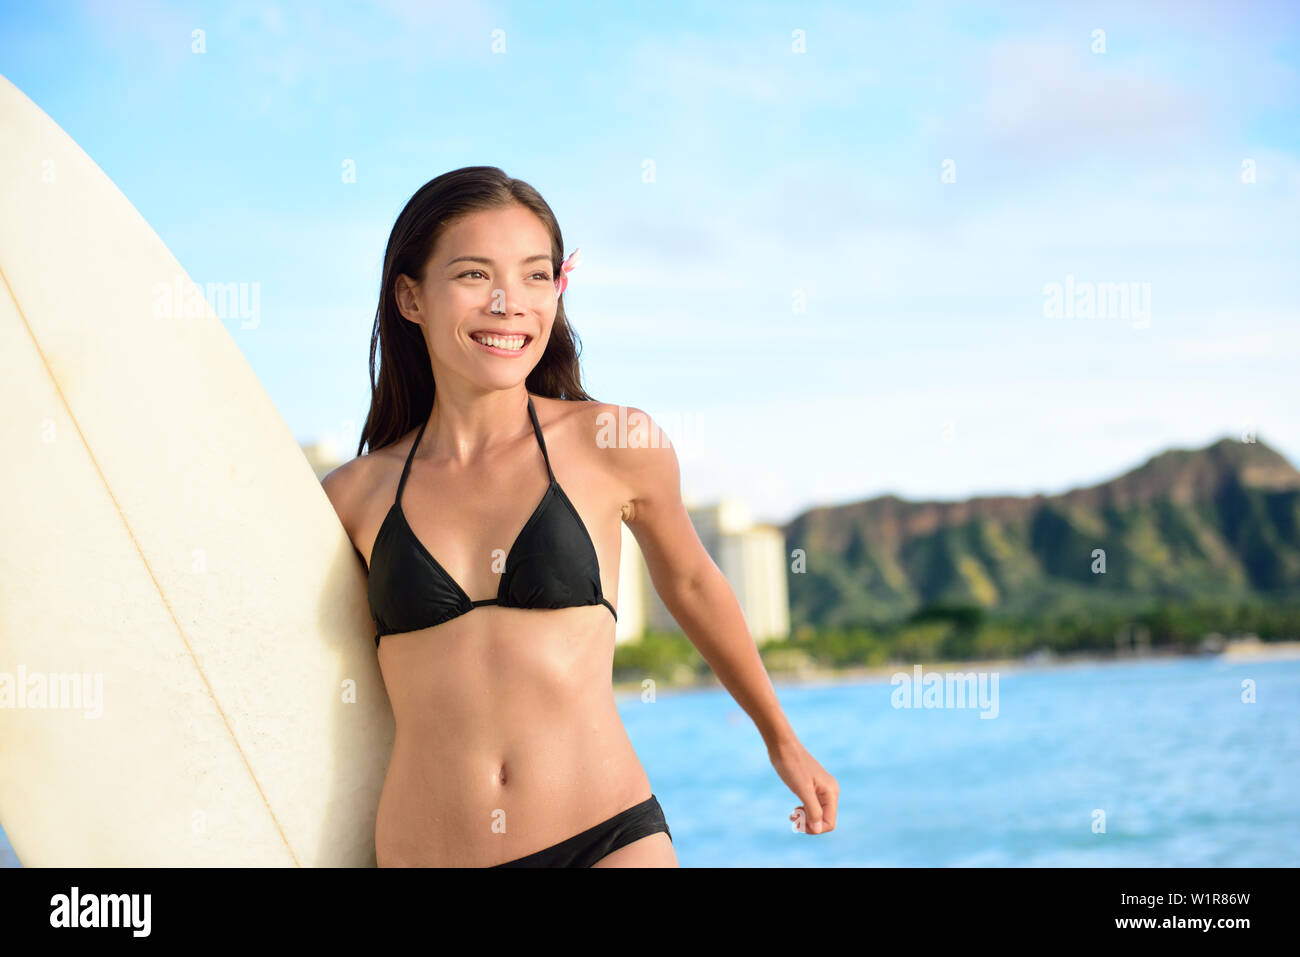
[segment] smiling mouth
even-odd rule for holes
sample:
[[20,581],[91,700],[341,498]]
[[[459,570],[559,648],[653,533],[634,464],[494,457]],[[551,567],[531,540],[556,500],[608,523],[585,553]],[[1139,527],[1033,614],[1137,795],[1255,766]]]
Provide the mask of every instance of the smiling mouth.
[[477,343],[494,350],[505,352],[522,352],[531,340],[531,336],[524,334],[501,335],[482,333],[472,333],[471,338]]

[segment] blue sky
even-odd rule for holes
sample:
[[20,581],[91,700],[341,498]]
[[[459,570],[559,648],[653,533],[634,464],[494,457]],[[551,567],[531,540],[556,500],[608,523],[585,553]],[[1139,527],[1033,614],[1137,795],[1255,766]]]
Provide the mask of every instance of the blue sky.
[[[0,3],[0,69],[75,139],[139,209],[198,283],[259,283],[259,325],[226,324],[300,442],[331,438],[350,456],[368,404],[368,346],[384,245],[398,211],[424,181],[460,165],[493,164],[539,188],[558,215],[568,248],[582,247],[565,299],[580,338],[586,388],[600,400],[648,409],[677,444],[686,495],[699,502],[739,494],[761,518],[783,522],[801,508],[891,492],[911,499],[1047,493],[1106,479],[1169,447],[1197,447],[1247,430],[1300,463],[1296,369],[1300,351],[1300,10],[1287,3],[1156,3],[854,4],[522,3]],[[1149,291],[1150,313],[1114,318],[1045,316],[1045,285],[1135,283]],[[206,52],[192,53],[192,30],[203,29]],[[355,162],[356,183],[343,182],[344,161]]]

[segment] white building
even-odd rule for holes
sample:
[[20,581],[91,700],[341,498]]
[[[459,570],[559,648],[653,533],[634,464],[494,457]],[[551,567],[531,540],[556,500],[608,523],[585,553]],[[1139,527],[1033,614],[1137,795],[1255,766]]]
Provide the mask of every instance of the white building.
[[[688,507],[688,513],[702,543],[734,591],[751,634],[757,643],[786,637],[790,630],[784,541],[782,533],[775,526],[753,522],[747,506],[735,499],[725,499],[711,507]],[[645,627],[666,631],[681,631],[680,627],[652,587],[640,551],[631,535],[626,533],[621,565],[629,569],[635,566],[637,575],[628,571],[626,577],[638,579],[639,603],[646,608],[644,621],[627,622],[627,635],[638,635]],[[621,567],[620,584],[622,589],[625,575]],[[623,627],[623,614],[620,608],[619,617]]]

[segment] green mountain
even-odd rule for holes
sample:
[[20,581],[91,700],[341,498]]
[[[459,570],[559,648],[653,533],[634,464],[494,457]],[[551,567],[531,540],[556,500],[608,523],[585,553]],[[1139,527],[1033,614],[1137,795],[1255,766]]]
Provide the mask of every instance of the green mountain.
[[805,568],[789,575],[792,626],[838,627],[895,621],[929,606],[975,606],[993,614],[1034,616],[1140,607],[1154,600],[1289,599],[1300,597],[1300,473],[1282,456],[1264,444],[1223,439],[1202,450],[1169,450],[1111,481],[1053,496],[975,498],[956,502],[909,502],[892,495],[803,513],[783,527],[788,554],[802,548]]

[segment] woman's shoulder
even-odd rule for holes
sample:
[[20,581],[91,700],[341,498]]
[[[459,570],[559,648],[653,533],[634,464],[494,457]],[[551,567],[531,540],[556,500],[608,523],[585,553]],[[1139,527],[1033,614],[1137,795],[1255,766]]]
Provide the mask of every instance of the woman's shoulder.
[[626,415],[629,410],[616,404],[590,399],[586,400],[562,399],[534,395],[534,404],[543,430],[548,433],[554,428],[571,434],[577,439],[599,439],[599,431],[617,423],[620,414]]
[[372,455],[361,455],[335,468],[325,475],[321,482],[322,487],[344,527],[350,530],[355,509],[362,496],[361,491],[363,484],[368,484],[368,477],[373,471]]
[[645,450],[658,449],[663,451],[656,458],[673,458],[670,440],[659,424],[641,407],[594,400],[567,400],[542,398],[535,403],[544,430],[550,433],[547,422],[570,437],[576,447],[586,450],[593,460],[599,460],[614,468],[634,468],[647,466]]
[[394,469],[400,469],[414,436],[414,432],[392,443],[358,456],[338,466],[325,475],[321,482],[322,486],[344,526],[350,528],[350,521],[358,515],[379,487],[396,480],[391,475]]

